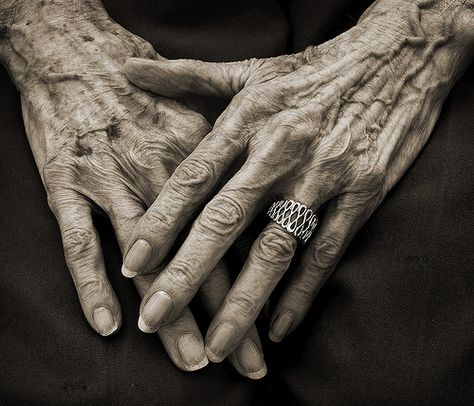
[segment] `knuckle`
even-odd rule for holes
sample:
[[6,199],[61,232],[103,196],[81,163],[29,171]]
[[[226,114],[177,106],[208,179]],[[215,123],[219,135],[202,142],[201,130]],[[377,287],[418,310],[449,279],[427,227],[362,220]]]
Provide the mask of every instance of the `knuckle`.
[[342,243],[334,238],[329,237],[325,237],[320,240],[316,242],[313,253],[313,260],[317,267],[319,271],[326,271],[330,272],[336,261],[339,255],[342,251]]
[[43,179],[46,191],[52,193],[56,191],[63,185],[67,182],[70,172],[70,168],[66,165],[59,163],[59,159],[53,159],[45,164],[42,170]]
[[176,170],[172,177],[169,180],[169,185],[172,190],[179,195],[187,198],[204,188],[213,184],[215,176],[212,169],[211,165],[195,159],[189,159],[184,161]]
[[47,196],[47,203],[50,209],[54,214],[58,213],[58,200],[52,193],[48,193]]
[[105,280],[93,274],[88,273],[78,276],[75,281],[76,289],[82,301],[87,301],[99,294],[103,294],[107,289],[107,284]]
[[209,203],[198,218],[197,225],[202,229],[219,237],[227,237],[233,235],[240,227],[243,223],[245,217],[245,213],[241,203],[230,197],[223,195],[219,195]]
[[305,306],[309,304],[313,301],[314,295],[314,290],[311,284],[293,284],[288,287],[288,297],[299,305]]
[[297,242],[295,238],[291,236],[283,230],[276,229],[269,232],[264,232],[262,236],[258,239],[257,248],[253,255],[255,260],[259,262],[268,263],[275,265],[287,265],[292,259],[296,248]]
[[253,318],[258,311],[257,306],[253,298],[247,293],[243,291],[239,291],[238,295],[233,295],[228,298],[226,304],[232,309],[233,313],[239,316],[246,318]]
[[63,233],[63,242],[66,258],[68,260],[76,260],[91,255],[93,251],[97,248],[97,241],[94,233],[89,230],[80,228],[73,228],[64,232]]
[[131,162],[127,162],[141,169],[146,169],[153,168],[158,160],[159,155],[162,151],[158,148],[153,140],[145,138],[137,138],[133,146],[130,150],[124,157]]
[[276,121],[276,136],[279,137],[282,142],[286,144],[290,143],[293,145],[304,148],[311,144],[314,140],[314,132],[316,127],[311,118],[302,112],[296,109],[292,109],[281,114]]
[[180,288],[190,288],[196,286],[197,278],[195,274],[192,270],[192,266],[188,263],[183,261],[178,261],[173,264],[170,270],[171,272],[172,280],[175,285]]
[[387,171],[386,166],[380,163],[376,163],[365,168],[362,172],[362,179],[365,184],[372,188],[379,189],[384,183],[387,175]]
[[156,52],[153,46],[147,41],[143,40],[140,38],[136,38],[137,44],[136,43],[137,50],[137,54],[142,56],[144,58],[148,58],[155,59],[156,55]]
[[165,213],[165,211],[161,209],[152,209],[147,212],[145,216],[145,221],[140,223],[144,224],[148,231],[152,233],[156,232],[157,229],[164,230],[171,230],[176,223],[170,214]]
[[184,123],[185,130],[184,133],[187,134],[191,134],[191,138],[196,138],[200,140],[212,129],[208,121],[203,116],[199,115],[193,115],[192,119],[188,120]]
[[255,108],[255,106],[260,104],[258,100],[261,100],[262,95],[260,87],[257,85],[248,88],[243,92],[242,92],[236,96],[238,105],[242,110],[250,110]]
[[381,185],[384,181],[386,177],[387,172],[386,171],[386,167],[383,165],[375,165],[372,170],[369,174],[371,181],[377,185]]

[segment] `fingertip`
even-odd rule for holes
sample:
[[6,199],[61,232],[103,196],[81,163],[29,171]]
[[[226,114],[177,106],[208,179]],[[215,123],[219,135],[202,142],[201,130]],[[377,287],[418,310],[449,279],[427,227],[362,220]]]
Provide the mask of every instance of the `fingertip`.
[[193,372],[202,369],[208,365],[209,363],[209,361],[207,357],[205,357],[200,363],[193,366],[191,366],[185,365],[185,369],[190,372]]
[[124,265],[122,265],[121,271],[122,275],[128,278],[132,278],[136,276],[137,276],[137,272],[131,270]]
[[135,241],[126,254],[124,258],[122,269],[122,273],[126,276],[128,275],[124,273],[124,267],[126,272],[130,275],[136,276],[140,272],[146,271],[146,268],[152,256],[153,252],[153,248],[151,244],[146,239],[140,238]]
[[206,352],[210,361],[217,363],[221,362],[232,352],[236,345],[240,341],[237,328],[232,324],[228,322],[221,322],[211,332],[206,339]]
[[114,333],[118,330],[119,326],[118,318],[114,316],[111,310],[107,307],[103,306],[98,306],[93,312],[93,319],[95,324],[96,330],[99,334],[105,337],[110,335]]
[[169,317],[174,307],[174,302],[172,297],[166,292],[161,290],[155,292],[148,298],[140,311],[139,326],[144,327],[144,332],[154,332],[169,322]]
[[294,318],[293,313],[287,310],[284,310],[277,313],[273,319],[268,335],[271,341],[278,343],[282,341],[290,332],[294,324]]
[[266,375],[267,371],[267,367],[261,350],[257,344],[253,339],[248,338],[244,339],[235,352],[242,371],[243,375],[251,379],[261,379]]
[[205,349],[205,350],[208,360],[214,363],[221,363],[225,358],[225,356],[215,354],[206,344]]
[[257,380],[261,379],[266,376],[267,372],[267,366],[265,365],[261,370],[254,372],[250,372],[245,375],[247,377],[253,380]]
[[129,58],[125,63],[123,70],[125,74],[130,80],[134,77],[135,71],[140,62],[139,58]]
[[150,69],[151,63],[153,64],[159,62],[154,60],[150,61],[145,59],[137,58],[131,58],[127,60],[123,68],[123,72],[128,79],[130,81],[137,86],[147,89],[158,79],[157,75],[153,74],[152,69]]
[[270,340],[274,343],[280,343],[284,339],[283,337],[279,337],[274,335],[271,330],[268,332],[268,336]]
[[[132,70],[135,68],[147,63],[150,63],[150,60],[144,58],[132,57],[127,60],[124,67],[124,70],[127,71],[130,69]],[[151,62],[156,62],[155,60],[151,60]]]
[[185,333],[180,336],[177,341],[177,346],[179,354],[184,365],[183,366],[186,371],[195,371],[204,368],[209,362],[208,358],[207,358],[202,340],[192,333]]
[[139,316],[138,324],[138,328],[143,332],[148,334],[156,332],[156,329],[153,329],[146,324],[141,316]]

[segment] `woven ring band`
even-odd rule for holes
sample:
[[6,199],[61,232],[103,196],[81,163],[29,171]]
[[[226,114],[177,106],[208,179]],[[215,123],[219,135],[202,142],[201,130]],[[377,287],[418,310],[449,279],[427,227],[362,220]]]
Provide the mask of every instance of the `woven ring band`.
[[267,215],[284,229],[298,238],[305,244],[311,236],[315,229],[318,223],[318,218],[316,214],[304,204],[291,200],[281,200],[273,203],[268,210]]

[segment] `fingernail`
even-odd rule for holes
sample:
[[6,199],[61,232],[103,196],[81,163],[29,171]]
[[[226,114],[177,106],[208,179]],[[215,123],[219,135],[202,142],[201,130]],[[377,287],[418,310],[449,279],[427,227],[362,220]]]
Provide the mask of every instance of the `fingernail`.
[[124,259],[122,270],[123,275],[129,277],[129,275],[135,276],[137,272],[144,270],[147,264],[151,257],[152,253],[152,246],[146,241],[142,239],[138,239],[132,246],[129,250]]
[[293,321],[293,317],[291,313],[287,311],[281,311],[274,320],[271,326],[269,334],[270,339],[275,342],[279,342],[283,340],[288,333],[292,325]]
[[267,372],[267,368],[264,360],[263,355],[257,345],[254,341],[250,339],[245,339],[242,343],[236,350],[236,354],[240,364],[246,376],[252,379],[260,379],[264,377]]
[[164,323],[171,312],[173,307],[173,300],[165,291],[156,291],[146,303],[141,312],[138,325],[141,330],[148,333],[158,330]]
[[178,350],[187,370],[189,371],[193,371],[204,368],[209,362],[206,356],[203,342],[195,335],[190,333],[187,333],[179,337],[177,344]]
[[212,334],[208,344],[206,347],[206,352],[208,357],[210,361],[215,362],[221,362],[228,354],[232,348],[235,341],[237,337],[238,333],[237,329],[230,323],[220,323],[215,329]]
[[99,307],[93,311],[93,318],[99,332],[103,336],[107,336],[112,334],[118,327],[118,323],[112,313],[108,308],[104,307]]
[[144,322],[142,316],[139,316],[138,325],[139,329],[142,331],[146,333],[153,333],[157,330],[151,328],[147,325]]
[[132,278],[136,276],[137,274],[136,272],[132,271],[129,269],[124,265],[122,265],[121,271],[124,276],[128,278]]

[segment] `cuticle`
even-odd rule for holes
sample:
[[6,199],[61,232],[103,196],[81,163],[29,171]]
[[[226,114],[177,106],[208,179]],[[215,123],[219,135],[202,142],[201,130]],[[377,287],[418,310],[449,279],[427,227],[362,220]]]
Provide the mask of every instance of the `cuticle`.
[[104,332],[104,336],[108,336],[109,335],[117,329],[119,325],[119,320],[109,306],[105,305],[97,305],[92,309],[91,313],[91,317],[97,329],[99,327],[98,326],[95,320],[94,315],[95,311],[100,308],[104,308],[108,309],[110,313],[111,313],[114,320],[114,324],[111,329],[109,329],[105,334]]
[[94,321],[95,324],[94,315],[95,311],[99,308],[103,308],[101,307],[108,309],[112,315],[116,323],[118,322],[117,319],[109,306],[103,305],[97,305],[92,309],[91,313],[91,317]]
[[154,251],[153,244],[148,241],[147,239],[143,238],[139,237],[141,238],[137,238],[130,246],[124,256],[124,258],[129,254],[130,250],[137,241],[140,240],[140,239],[145,241],[150,245],[151,249],[151,253],[149,257],[147,263],[146,261],[145,268],[148,264],[148,263],[153,256],[154,255]]
[[150,300],[156,293],[161,292],[165,293],[171,300],[171,308],[167,316],[162,322],[158,328],[159,328],[164,325],[168,322],[169,316],[173,311],[175,306],[175,303],[173,297],[166,291],[162,289],[161,289],[154,292],[141,307],[140,310],[140,315],[142,312],[143,308],[147,306]]
[[239,333],[239,329],[236,325],[235,323],[227,321],[221,321],[223,322],[219,322],[213,329],[210,334],[211,339],[212,338],[214,334],[217,327],[223,324],[228,324],[232,326],[235,330],[237,334],[236,334],[238,337]]

